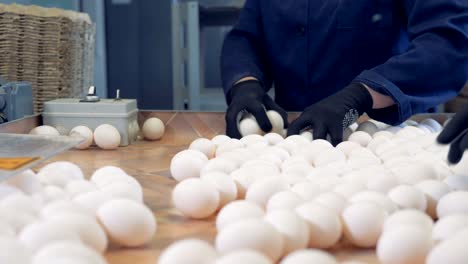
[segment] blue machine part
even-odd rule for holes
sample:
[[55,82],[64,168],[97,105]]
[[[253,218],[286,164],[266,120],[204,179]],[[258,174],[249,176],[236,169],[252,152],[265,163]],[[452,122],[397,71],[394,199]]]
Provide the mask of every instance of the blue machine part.
[[33,115],[33,100],[32,87],[30,83],[26,82],[7,82],[0,78],[0,123],[14,120],[22,118],[29,115]]

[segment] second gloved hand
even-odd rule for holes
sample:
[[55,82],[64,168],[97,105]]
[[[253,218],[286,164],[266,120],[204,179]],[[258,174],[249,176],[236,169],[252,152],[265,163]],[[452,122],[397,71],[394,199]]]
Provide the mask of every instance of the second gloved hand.
[[236,138],[240,139],[242,136],[239,130],[238,125],[240,113],[245,111],[248,112],[254,116],[260,128],[265,132],[270,132],[272,129],[272,125],[268,118],[267,114],[265,110],[273,110],[279,113],[283,119],[285,129],[287,126],[287,113],[271,99],[258,81],[252,80],[236,84],[231,90],[228,99],[229,106],[226,115],[226,135],[232,138]]
[[314,139],[325,139],[328,133],[331,138],[331,143],[335,146],[343,140],[343,130],[356,121],[363,113],[372,109],[373,104],[373,100],[371,95],[364,85],[357,83],[352,83],[341,91],[305,109],[299,118],[292,122],[288,130],[288,136],[298,134],[304,130],[309,129],[313,130],[313,135]]
[[451,163],[458,163],[462,159],[464,151],[468,150],[468,106],[465,106],[463,110],[456,114],[454,117],[447,125],[438,137],[437,139],[439,143],[444,144],[451,144],[448,156],[448,161]]

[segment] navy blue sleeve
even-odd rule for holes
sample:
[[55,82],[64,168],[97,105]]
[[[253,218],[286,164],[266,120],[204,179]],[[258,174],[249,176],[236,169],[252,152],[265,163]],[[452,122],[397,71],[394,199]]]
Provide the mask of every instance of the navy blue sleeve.
[[374,68],[363,72],[355,80],[364,83],[379,92],[390,96],[397,102],[398,116],[389,116],[381,117],[382,121],[397,124],[404,121],[414,114],[423,112],[456,96],[468,79],[468,1],[464,0],[404,0],[404,6],[408,19],[407,29],[411,43],[409,49],[404,53],[391,58],[385,63]]
[[224,42],[221,57],[221,69],[223,86],[226,96],[229,96],[229,91],[236,82],[245,77],[251,76],[257,78],[262,84],[264,88],[268,90],[272,84],[272,80],[268,73],[266,58],[263,47],[265,47],[261,17],[260,0],[247,0],[245,5],[241,12],[240,17],[238,22],[226,37]]

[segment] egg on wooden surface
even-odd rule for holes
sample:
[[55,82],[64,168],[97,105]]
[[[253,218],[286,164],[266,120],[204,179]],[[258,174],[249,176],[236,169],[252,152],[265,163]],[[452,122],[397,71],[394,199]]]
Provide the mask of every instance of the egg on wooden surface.
[[215,156],[218,157],[228,152],[230,152],[234,150],[243,148],[245,147],[243,143],[240,140],[236,139],[229,139],[218,146],[215,153]]
[[57,225],[50,222],[45,221],[41,222],[36,222],[28,225],[19,233],[18,238],[20,242],[27,246],[30,250],[34,252],[45,246],[50,243],[56,241],[74,241],[79,242],[80,240],[79,234],[65,226],[61,225]]
[[104,166],[94,171],[90,179],[90,181],[94,182],[97,186],[103,186],[111,182],[113,182],[115,176],[116,177],[120,177],[118,176],[123,175],[127,176],[128,174],[122,169],[116,166]]
[[468,228],[468,214],[455,214],[453,215],[449,215],[442,218],[437,221],[434,226],[432,234],[432,238],[435,242],[439,242],[458,234],[461,231]]
[[77,126],[73,128],[72,128],[70,132],[69,131],[69,136],[74,137],[81,137],[84,141],[74,147],[77,149],[86,149],[90,147],[92,145],[94,137],[93,131],[89,128],[85,126]]
[[449,186],[443,182],[436,180],[427,180],[419,183],[414,186],[425,194],[427,202],[427,206],[426,213],[434,219],[438,218],[437,217],[437,205],[440,199],[445,195],[450,192]]
[[338,242],[341,237],[342,231],[342,225],[339,217],[337,213],[331,209],[315,202],[306,202],[306,203],[296,208],[296,213],[307,222],[309,229],[309,247],[316,248],[320,248],[324,249],[333,247]]
[[356,142],[357,143],[364,147],[365,147],[369,144],[372,139],[372,136],[369,134],[363,131],[357,131],[355,132],[354,132],[349,136],[348,141]]
[[256,251],[252,250],[240,250],[225,255],[217,259],[213,264],[240,264],[238,263],[247,264],[273,264],[273,262],[264,255]]
[[50,203],[43,207],[40,212],[40,216],[44,219],[47,219],[52,217],[56,215],[71,213],[80,214],[90,216],[94,216],[94,213],[91,212],[77,203],[73,201],[69,200],[59,200]]
[[48,164],[41,168],[37,174],[37,177],[42,184],[47,185],[54,185],[63,188],[71,181],[76,180],[84,180],[84,175],[80,167],[75,164],[71,162],[65,161],[58,161],[54,162]]
[[73,199],[73,203],[74,202],[92,214],[95,214],[101,205],[102,205],[113,198],[109,194],[99,191],[92,191],[90,192],[84,193],[79,195],[74,198]]
[[49,186],[44,187],[42,191],[39,195],[42,202],[42,203],[47,204],[54,201],[59,200],[66,200],[70,199],[70,195],[63,189],[59,187],[53,185],[49,185]]
[[69,193],[72,198],[77,196],[81,194],[97,190],[97,186],[92,182],[87,180],[73,180],[75,181],[71,181],[66,185],[65,190]]
[[402,226],[395,228],[388,232],[384,232],[378,242],[376,250],[379,261],[383,264],[391,264],[396,263],[407,264],[424,263],[427,255],[432,247],[431,234],[425,228],[409,225],[411,226]]
[[144,123],[141,130],[145,139],[150,140],[158,140],[162,138],[165,132],[165,126],[163,122],[158,118],[154,117],[150,118],[148,118]]
[[114,126],[107,124],[102,124],[95,129],[94,134],[94,141],[99,148],[106,150],[110,150],[117,149],[119,146],[121,142],[121,136],[119,132]]
[[231,138],[225,135],[218,135],[214,136],[211,140],[216,146],[218,146],[224,142],[228,141],[230,138],[231,140]]
[[347,202],[347,199],[342,195],[335,192],[324,192],[316,197],[313,201],[332,209],[340,216],[342,212],[346,206]]
[[240,201],[235,201],[228,204],[220,210],[217,216],[216,221],[216,227],[218,231],[219,231],[234,223],[244,220],[251,219],[261,219],[265,216],[265,211],[257,204],[249,201],[239,200]]
[[157,225],[156,219],[152,211],[145,205],[131,200],[121,199],[115,199],[104,203],[97,211],[96,215],[107,234],[112,242],[118,245],[128,247],[135,247],[142,246],[150,242],[154,236],[156,231]]
[[229,174],[238,168],[237,164],[234,162],[226,158],[221,157],[217,157],[208,161],[203,167],[200,172],[200,176],[202,176],[211,172],[223,172],[227,174]]
[[82,242],[99,253],[103,253],[107,249],[108,241],[106,234],[103,229],[94,216],[70,212],[66,213],[59,214],[51,215],[46,221],[53,225],[60,226],[77,234]]
[[104,193],[108,194],[113,198],[122,198],[132,200],[141,203],[143,202],[143,194],[142,190],[140,186],[136,187],[126,182],[116,182],[109,184],[100,188],[100,191]]
[[268,118],[272,126],[272,130],[271,131],[275,133],[281,133],[284,128],[284,121],[281,115],[277,112],[273,110],[270,110],[266,112]]
[[436,209],[438,218],[442,218],[449,215],[456,214],[463,214],[468,213],[468,205],[466,202],[468,199],[468,191],[457,191],[448,193],[441,198],[438,203]]
[[185,150],[185,151],[180,152],[173,157],[171,161],[170,168],[171,173],[172,177],[178,181],[180,181],[191,178],[196,178],[200,177],[200,172],[205,165],[208,161],[208,158],[204,155],[200,153],[203,157],[200,156],[193,153],[194,151]]
[[27,213],[29,214],[36,215],[39,211],[42,205],[41,203],[31,197],[24,194],[13,194],[1,200],[0,201],[0,208],[8,210]]
[[390,231],[395,228],[402,226],[418,226],[416,227],[424,228],[427,232],[431,233],[433,228],[433,220],[429,216],[422,212],[418,210],[414,209],[405,209],[396,212],[389,216],[384,225],[384,232]]
[[[19,189],[25,193],[29,195],[31,195],[40,192],[42,189],[42,185],[38,179],[36,173],[31,170],[27,170],[22,172],[17,175],[6,180],[5,183],[6,183]],[[2,195],[0,193],[0,200]]]
[[265,217],[265,221],[271,224],[283,237],[284,244],[283,255],[287,255],[297,250],[304,249],[307,247],[309,239],[309,228],[307,223],[292,210],[277,210],[269,213]]
[[[75,260],[79,263],[96,264],[103,264],[107,263],[103,256],[97,252],[78,241],[57,241],[46,245],[42,248],[34,255],[32,263],[35,264],[48,264],[55,260],[59,263],[68,263],[63,261]],[[76,264],[73,261],[72,264]]]
[[9,263],[16,264],[31,264],[31,258],[32,252],[23,244],[19,241],[14,238],[0,236],[0,263],[5,263],[5,264]]
[[281,137],[281,133],[268,133],[264,135],[264,137],[271,146],[275,145],[283,141],[284,139],[282,135]]
[[[219,253],[224,254],[244,249],[249,249],[257,251],[263,254],[275,262],[281,257],[284,246],[283,237],[271,224],[267,223],[261,219],[248,219],[230,225],[220,231],[216,236],[215,243],[216,248]],[[238,235],[240,234],[250,234],[248,235]]]
[[388,214],[385,210],[375,203],[369,202],[359,202],[351,204],[345,208],[342,214],[342,219],[344,232],[344,236],[354,245],[359,247],[368,248],[375,246],[383,230],[383,226]]
[[45,125],[41,126],[39,126],[32,129],[29,133],[29,134],[33,135],[52,136],[59,136],[60,134],[58,130],[54,127]]
[[270,212],[277,210],[293,210],[298,206],[304,202],[304,201],[301,196],[295,193],[290,190],[289,190],[278,192],[271,196],[267,203],[266,208],[267,211]]
[[425,194],[417,188],[413,186],[407,185],[400,185],[395,187],[388,192],[388,196],[399,208],[406,209],[416,209],[424,212],[427,208],[427,202]]
[[216,145],[211,141],[209,139],[203,138],[199,138],[195,140],[190,144],[189,149],[199,151],[207,156],[208,159],[212,159],[214,157],[216,149]]
[[219,192],[220,198],[219,208],[221,208],[228,203],[234,201],[237,197],[237,187],[235,181],[228,174],[221,172],[211,172],[201,176],[201,179],[210,183],[214,185]]
[[175,207],[184,215],[191,218],[198,219],[206,218],[212,215],[219,208],[220,200],[220,194],[213,184],[204,180],[195,178],[191,178],[178,183],[173,190],[172,195],[172,201]]
[[336,264],[338,263],[334,257],[329,253],[325,251],[314,249],[306,249],[302,250],[299,250],[285,257],[280,263],[281,264],[298,264],[309,263],[332,264]]
[[211,263],[215,261],[218,256],[218,254],[214,248],[207,242],[201,240],[195,239],[187,239],[179,241],[172,244],[167,248],[163,251],[158,261],[158,264],[170,264],[187,263],[200,264]]
[[243,137],[254,134],[263,135],[264,133],[258,124],[254,116],[250,114],[248,114],[240,121],[238,126],[239,130],[239,131]]

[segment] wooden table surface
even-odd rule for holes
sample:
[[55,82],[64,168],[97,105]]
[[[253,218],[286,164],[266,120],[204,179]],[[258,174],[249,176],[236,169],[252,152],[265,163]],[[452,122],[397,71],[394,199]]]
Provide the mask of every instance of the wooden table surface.
[[[156,264],[159,254],[169,245],[175,241],[186,238],[199,238],[213,243],[216,233],[214,222],[214,217],[204,220],[192,220],[184,218],[171,206],[171,192],[176,182],[170,178],[169,167],[171,158],[178,152],[188,147],[191,141],[199,137],[211,138],[216,135],[225,133],[224,117],[222,113],[184,113],[162,112],[141,112],[139,118],[140,122],[151,116],[155,116],[166,122],[166,132],[164,137],[159,141],[152,142],[139,140],[135,144],[112,151],[107,151],[94,148],[87,150],[70,150],[49,161],[64,160],[74,162],[82,168],[88,178],[95,169],[108,165],[119,166],[139,181],[144,189],[144,201],[153,211],[157,219],[158,225],[157,232],[152,242],[145,247],[132,249],[122,249],[112,248],[105,254],[110,264]],[[345,245],[341,245],[331,251],[340,261],[347,260],[359,260],[365,263],[378,263],[373,250],[365,250],[355,249]],[[15,124],[18,133],[29,131],[27,126]],[[11,128],[0,127],[0,132],[12,132]],[[38,122],[29,122],[34,125]]]

